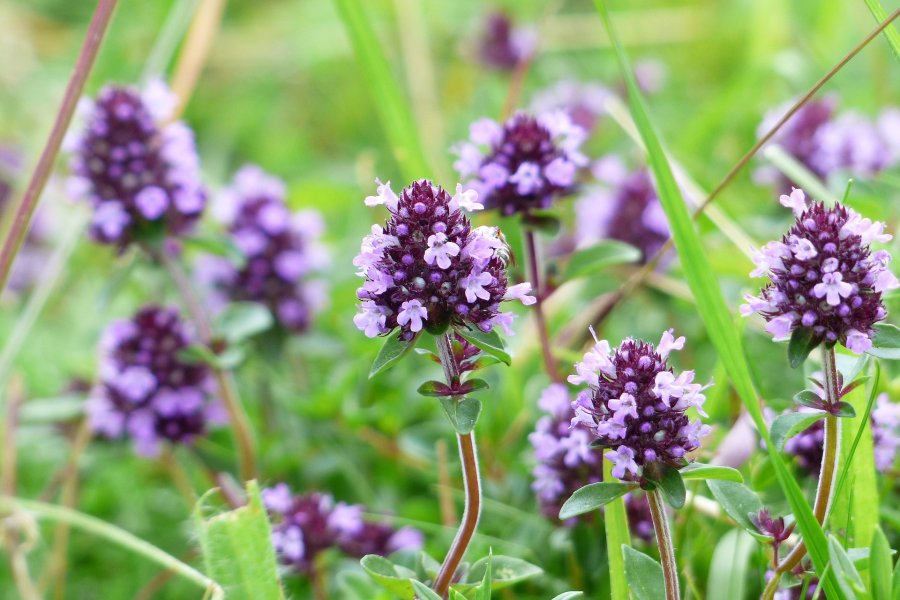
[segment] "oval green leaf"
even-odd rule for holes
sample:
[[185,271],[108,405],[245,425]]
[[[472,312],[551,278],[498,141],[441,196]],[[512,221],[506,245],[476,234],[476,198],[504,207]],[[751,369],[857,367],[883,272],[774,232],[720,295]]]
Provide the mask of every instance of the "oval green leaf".
[[770,428],[770,435],[775,446],[779,451],[783,451],[786,441],[795,435],[803,431],[819,420],[825,417],[828,413],[820,412],[810,413],[792,412],[780,415],[774,420]]
[[488,354],[498,359],[507,365],[511,365],[511,356],[506,352],[504,342],[495,329],[485,332],[477,328],[467,328],[461,327],[456,329],[456,332],[472,344]]
[[735,469],[729,467],[714,465],[708,465],[695,462],[680,470],[680,472],[683,480],[706,480],[711,479],[729,481],[739,483],[743,483],[743,478],[740,472]]
[[666,598],[664,577],[661,565],[654,559],[623,544],[622,551],[625,562],[625,572],[633,597],[637,600],[658,600]]
[[760,533],[750,520],[749,514],[757,515],[763,507],[762,503],[757,494],[745,485],[728,481],[707,480],[706,483],[717,502],[731,518],[749,532],[755,535]]
[[875,335],[872,341],[872,346],[866,353],[879,358],[891,360],[900,360],[900,328],[894,325],[885,323],[879,323],[874,325],[875,331]]
[[559,518],[563,520],[589,512],[598,508],[625,494],[637,486],[632,484],[617,482],[600,482],[587,485],[574,492],[561,508]]
[[470,433],[474,428],[476,424],[482,408],[481,401],[477,399],[469,397],[464,397],[460,399],[445,396],[440,398],[441,405],[456,432],[463,435]]
[[386,338],[370,370],[369,375],[370,379],[381,372],[389,368],[399,360],[414,347],[418,337],[409,342],[399,339],[402,331],[399,329]]

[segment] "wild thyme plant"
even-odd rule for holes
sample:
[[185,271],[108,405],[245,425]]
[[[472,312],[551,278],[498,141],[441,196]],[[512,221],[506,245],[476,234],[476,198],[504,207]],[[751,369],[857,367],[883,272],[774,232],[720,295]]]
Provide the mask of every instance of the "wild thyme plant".
[[373,374],[402,356],[425,331],[433,336],[446,381],[429,381],[418,389],[422,395],[438,397],[457,432],[467,503],[460,528],[433,584],[434,591],[445,597],[476,528],[480,516],[482,495],[474,431],[481,404],[468,394],[487,387],[486,381],[465,377],[482,366],[479,348],[509,362],[495,326],[508,332],[514,314],[501,311],[501,303],[512,300],[533,303],[528,282],[508,287],[507,274],[508,247],[497,227],[472,227],[466,212],[482,209],[477,192],[457,186],[454,196],[425,179],[416,181],[396,195],[388,183],[379,183],[376,195],[365,198],[368,206],[384,205],[391,215],[384,226],[373,225],[353,262],[366,282],[356,291],[361,304],[353,323],[369,337],[390,335],[374,367]]
[[[758,311],[767,321],[766,330],[777,340],[789,340],[789,363],[795,368],[801,366],[814,348],[821,347],[823,376],[811,378],[815,388],[796,394],[795,401],[816,411],[824,420],[821,467],[813,512],[821,525],[827,518],[839,472],[840,418],[856,416],[853,407],[841,399],[863,381],[845,382],[837,366],[835,346],[839,343],[857,355],[872,349],[876,324],[888,314],[881,298],[884,292],[900,287],[900,283],[888,268],[892,256],[885,250],[871,250],[870,244],[888,242],[892,237],[884,232],[884,223],[872,221],[840,203],[830,208],[818,201],[808,205],[803,191],[795,188],[791,193],[780,197],[782,205],[792,208],[796,222],[780,241],[770,242],[753,257],[757,267],[750,275],[770,279],[758,298],[749,294],[741,313],[748,315]],[[774,595],[782,575],[795,569],[807,552],[801,541],[776,565],[774,575],[767,584],[763,597],[768,600]]]

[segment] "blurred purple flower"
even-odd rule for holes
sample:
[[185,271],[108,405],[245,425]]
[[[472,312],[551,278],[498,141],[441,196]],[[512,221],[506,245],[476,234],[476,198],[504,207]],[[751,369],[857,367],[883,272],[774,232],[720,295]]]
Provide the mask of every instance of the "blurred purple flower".
[[149,305],[141,309],[129,320],[115,321],[107,327],[100,344],[99,382],[88,401],[87,409],[92,430],[108,438],[130,437],[138,454],[149,456],[157,454],[161,441],[189,444],[205,433],[210,425],[225,422],[225,417],[222,406],[211,396],[212,380],[207,365],[185,362],[178,354],[193,342],[193,338],[176,310]]
[[900,444],[900,404],[891,401],[887,393],[883,393],[878,396],[876,405],[871,414],[871,418],[875,463],[877,469],[882,472],[888,472],[894,464]]
[[619,479],[639,480],[646,466],[657,461],[679,468],[689,463],[688,454],[700,447],[700,439],[709,433],[710,428],[697,420],[691,421],[684,412],[692,406],[703,416],[704,386],[693,382],[694,371],[687,371],[677,374],[666,364],[669,352],[684,348],[685,337],[674,338],[671,331],[664,332],[658,346],[639,340],[627,339],[616,349],[611,349],[607,340],[596,340],[595,346],[584,355],[583,361],[575,365],[576,373],[568,377],[569,382],[576,385],[588,384],[572,404],[575,414],[571,424],[588,428],[600,446],[610,449],[603,455],[614,464],[612,474]]
[[363,239],[360,254],[352,261],[366,281],[357,291],[360,311],[354,319],[355,325],[369,337],[381,336],[400,326],[404,340],[411,340],[423,329],[441,332],[448,326],[473,326],[489,332],[496,324],[507,330],[513,314],[500,312],[500,303],[506,300],[518,300],[530,305],[534,300],[528,283],[508,287],[506,272],[507,245],[496,228],[484,226],[473,229],[463,210],[470,211],[482,208],[475,191],[462,191],[460,184],[453,196],[426,180],[418,180],[403,190],[399,196],[390,189],[390,182],[378,185],[377,195],[365,198],[368,206],[385,204],[391,215],[385,226],[372,225],[372,232]]
[[595,129],[599,121],[604,115],[606,111],[605,102],[614,93],[605,87],[597,83],[581,82],[574,80],[562,80],[537,93],[532,101],[531,108],[534,114],[545,114],[563,110],[574,124],[589,132]]
[[522,62],[530,58],[536,48],[537,40],[536,31],[532,28],[515,26],[508,15],[500,11],[495,11],[486,17],[478,49],[481,62],[487,67],[499,70],[513,70]]
[[257,166],[247,165],[237,171],[231,186],[221,192],[212,208],[216,217],[226,225],[238,249],[245,255],[246,263],[239,268],[226,258],[205,255],[198,263],[198,276],[217,294],[216,303],[228,301],[251,301],[260,303],[270,309],[280,326],[289,331],[298,332],[309,327],[311,316],[325,303],[326,293],[322,281],[310,278],[314,273],[323,271],[329,262],[329,255],[318,242],[324,227],[320,214],[311,210],[292,213],[285,204],[285,188],[282,181],[267,174]]
[[644,262],[655,254],[669,238],[669,229],[666,217],[658,198],[652,178],[645,167],[629,172],[618,156],[610,155],[597,161],[592,169],[599,185],[590,189],[575,203],[576,219],[576,244],[580,247],[588,246],[605,239],[616,239],[641,249]]
[[125,249],[131,242],[155,238],[161,235],[178,236],[190,231],[203,211],[206,201],[206,193],[200,180],[199,158],[196,151],[193,132],[182,121],[168,122],[177,100],[160,80],[154,80],[141,92],[128,87],[108,86],[101,91],[95,102],[83,98],[78,110],[78,117],[85,122],[81,131],[69,133],[64,146],[72,155],[72,174],[67,185],[71,197],[88,200],[95,209],[90,232],[95,241]]
[[452,150],[459,157],[454,166],[470,190],[476,191],[487,209],[500,209],[505,216],[520,213],[526,216],[532,210],[549,208],[555,199],[572,193],[575,188],[577,170],[586,165],[587,159],[579,150],[586,137],[585,130],[574,124],[566,112],[560,110],[535,117],[522,113],[515,114],[502,126],[491,119],[482,118],[470,126],[470,140],[456,144]]
[[422,547],[423,537],[421,533],[410,527],[395,529],[387,525],[365,522],[363,518],[363,507],[334,501],[330,495],[319,493],[293,495],[286,483],[280,483],[272,487],[263,489],[261,495],[272,521],[272,539],[279,561],[296,572],[308,574],[314,567],[316,558],[320,553],[332,549],[338,549],[351,556],[361,558],[367,554],[386,556],[394,552],[408,550],[418,550]]
[[776,340],[788,339],[794,330],[801,327],[810,330],[816,343],[824,342],[829,345],[839,342],[858,355],[872,346],[873,325],[885,317],[886,310],[882,302],[882,292],[897,288],[900,284],[888,268],[892,256],[885,250],[870,252],[871,242],[887,243],[892,237],[884,232],[884,223],[874,222],[839,204],[829,210],[821,202],[807,206],[803,191],[795,188],[791,194],[781,196],[781,203],[793,210],[796,220],[792,228],[778,241],[769,242],[752,258],[757,267],[750,275],[754,277],[769,277],[770,283],[762,289],[760,297],[746,295],[747,304],[741,306],[741,313],[746,316],[758,311],[768,322],[766,329]]

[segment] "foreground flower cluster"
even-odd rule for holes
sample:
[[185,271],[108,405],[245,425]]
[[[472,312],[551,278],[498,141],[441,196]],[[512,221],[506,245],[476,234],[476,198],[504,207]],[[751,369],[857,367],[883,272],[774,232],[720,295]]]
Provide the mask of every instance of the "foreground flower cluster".
[[576,364],[576,373],[568,377],[569,382],[576,385],[588,384],[573,403],[575,414],[572,424],[586,427],[597,438],[597,445],[611,449],[603,455],[614,463],[613,475],[619,479],[638,480],[646,466],[657,461],[678,468],[687,464],[689,453],[700,447],[700,441],[711,429],[697,420],[691,421],[684,411],[693,406],[703,416],[704,386],[693,382],[694,371],[685,371],[676,375],[666,362],[671,351],[683,349],[685,337],[674,338],[671,331],[665,331],[658,346],[639,340],[627,339],[614,351],[606,340],[597,340],[593,348],[585,354],[582,362]]
[[370,554],[385,556],[404,550],[415,551],[422,547],[423,537],[420,532],[410,527],[395,529],[387,525],[363,521],[363,506],[335,502],[330,495],[318,493],[294,495],[285,483],[280,483],[272,487],[262,490],[262,499],[273,523],[273,543],[280,562],[300,573],[310,573],[315,567],[316,558],[320,553],[333,549],[338,549],[348,555],[357,558]]
[[853,352],[862,353],[871,347],[875,323],[885,318],[886,310],[882,302],[882,293],[900,286],[897,279],[888,268],[892,256],[886,250],[870,251],[870,243],[890,241],[891,236],[884,233],[885,224],[867,219],[841,204],[828,209],[821,203],[807,204],[803,191],[795,188],[790,195],[781,195],[781,203],[793,210],[797,222],[780,241],[770,242],[752,257],[757,267],[750,275],[756,277],[768,277],[770,282],[762,291],[760,297],[746,296],[747,303],[740,308],[743,315],[759,312],[768,322],[766,329],[776,340],[787,339],[795,329],[803,328],[809,331],[815,344],[823,342],[831,346],[839,341]]
[[366,282],[356,291],[361,304],[353,323],[369,337],[376,337],[400,327],[402,340],[411,340],[423,329],[440,334],[450,326],[474,327],[489,332],[497,324],[507,331],[513,318],[512,313],[501,312],[500,305],[504,300],[517,299],[527,303],[533,302],[529,283],[509,287],[506,274],[508,247],[498,229],[484,226],[473,229],[464,212],[483,208],[475,191],[463,191],[459,185],[454,196],[427,180],[418,180],[396,195],[388,184],[379,184],[377,195],[365,199],[368,206],[385,205],[392,215],[384,227],[373,225],[371,233],[363,239],[361,250],[353,262]]

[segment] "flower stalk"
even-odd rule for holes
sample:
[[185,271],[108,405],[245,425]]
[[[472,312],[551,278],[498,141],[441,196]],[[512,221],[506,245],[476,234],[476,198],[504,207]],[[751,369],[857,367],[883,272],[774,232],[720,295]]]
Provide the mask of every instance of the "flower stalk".
[[525,229],[525,236],[528,258],[529,275],[536,301],[534,306],[535,316],[541,348],[542,356],[546,371],[554,383],[561,383],[562,379],[557,365],[553,357],[546,319],[543,310],[544,289],[541,282],[540,269],[538,262],[538,256],[535,232],[530,229]]
[[665,586],[666,600],[679,600],[680,594],[677,568],[669,525],[661,496],[658,490],[647,491],[647,496],[649,504],[663,571]]
[[[825,417],[824,427],[825,435],[823,446],[823,457],[814,504],[813,513],[819,524],[823,524],[827,518],[838,473],[840,428],[839,418],[830,414]],[[793,570],[806,555],[806,545],[801,541],[786,555],[781,563],[777,565],[774,575],[767,584],[762,596],[762,600],[772,600],[777,590],[781,576]],[[830,405],[839,403],[840,391],[834,349],[823,344],[822,350],[826,403]]]
[[[447,597],[451,581],[475,533],[481,512],[482,493],[474,432],[457,435],[464,482],[465,500],[465,508],[459,529],[438,573],[434,583],[434,590],[443,598]],[[459,378],[459,368],[453,355],[451,338],[447,333],[436,337],[436,341],[442,366],[449,385]]]

